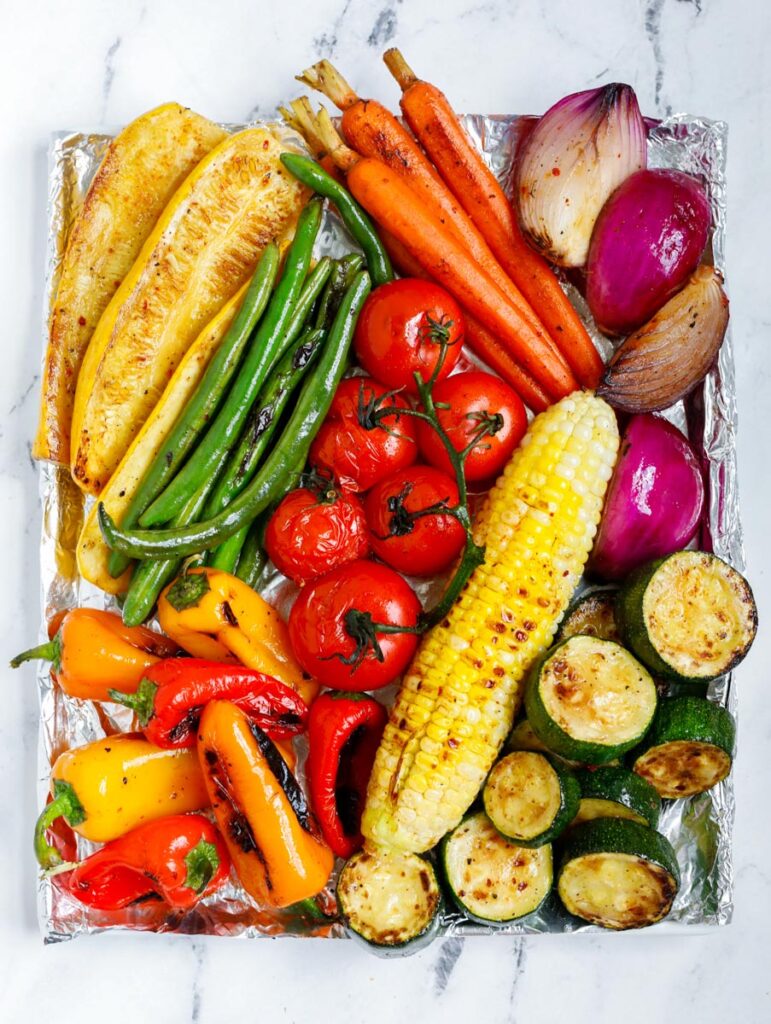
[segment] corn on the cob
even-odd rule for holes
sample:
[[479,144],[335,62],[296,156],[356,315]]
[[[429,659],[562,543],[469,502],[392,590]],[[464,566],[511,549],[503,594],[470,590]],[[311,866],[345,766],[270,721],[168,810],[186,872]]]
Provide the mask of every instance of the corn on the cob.
[[368,842],[418,853],[427,850],[458,823],[475,798],[510,729],[522,695],[522,680],[531,663],[548,645],[583,570],[595,533],[618,448],[618,432],[614,414],[606,403],[590,393],[574,393],[537,417],[491,494],[478,522],[477,539],[486,545],[485,562],[474,572],[448,617],[424,638],[396,699],[373,767],[361,829]]

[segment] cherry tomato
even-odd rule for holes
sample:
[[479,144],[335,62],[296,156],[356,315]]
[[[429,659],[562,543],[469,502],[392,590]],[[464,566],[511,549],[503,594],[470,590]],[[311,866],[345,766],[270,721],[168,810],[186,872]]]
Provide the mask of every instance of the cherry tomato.
[[345,489],[364,492],[390,472],[411,465],[417,459],[417,420],[413,417],[396,413],[381,416],[382,410],[390,408],[404,409],[410,407],[402,396],[388,394],[386,388],[369,377],[353,377],[342,381],[337,390],[328,414],[310,449],[311,464],[332,474]]
[[421,610],[417,596],[401,576],[386,566],[370,561],[356,561],[337,568],[303,588],[290,613],[288,628],[293,651],[302,668],[324,685],[337,689],[358,691],[378,689],[394,681],[407,667],[417,647],[418,636],[413,633],[383,633],[377,631],[377,624],[415,627]]
[[328,479],[317,477],[307,486],[289,492],[280,503],[271,517],[265,533],[265,550],[279,571],[300,585],[319,576],[340,565],[365,557],[369,551],[369,539],[363,505],[353,493],[337,491]]
[[[456,450],[461,452],[481,430],[488,423],[491,431],[485,434],[467,457],[465,464],[466,481],[471,482],[490,479],[500,473],[527,430],[527,420],[524,406],[518,395],[501,379],[491,374],[475,370],[457,374],[437,384],[432,394],[440,423],[449,436]],[[432,465],[447,472],[452,472],[451,463],[440,437],[429,424],[420,421],[419,440],[422,455]]]
[[465,531],[457,518],[448,514],[434,513],[424,514],[426,510],[437,506],[452,507],[458,505],[459,497],[457,485],[449,475],[433,467],[419,465],[393,473],[374,487],[366,497],[365,508],[373,552],[386,563],[403,573],[416,576],[431,576],[446,570],[460,553],[465,541]]
[[404,388],[413,394],[417,392],[413,373],[419,371],[424,381],[430,379],[440,354],[442,341],[448,345],[439,379],[449,374],[460,356],[465,326],[462,311],[453,297],[444,289],[436,284],[415,278],[404,278],[381,286],[371,293],[365,303],[358,321],[354,341],[355,352],[359,362],[368,373],[390,388]]

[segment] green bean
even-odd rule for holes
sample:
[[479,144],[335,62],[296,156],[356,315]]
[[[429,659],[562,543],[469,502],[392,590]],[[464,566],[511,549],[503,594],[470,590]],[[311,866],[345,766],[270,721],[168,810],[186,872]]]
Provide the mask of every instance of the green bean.
[[174,517],[191,494],[195,492],[203,480],[214,475],[230,447],[237,439],[247,415],[283,345],[287,328],[292,321],[295,306],[300,295],[310,262],[312,250],[321,220],[321,200],[313,199],[304,209],[299,219],[294,240],[289,250],[281,278],[229,392],[216,417],[186,463],[164,490],[140,517],[139,522],[144,526],[166,523]]
[[316,313],[314,322],[316,327],[327,329],[329,328],[345,292],[350,285],[355,275],[362,267],[364,262],[363,255],[356,253],[349,253],[336,262],[321,298]]
[[250,522],[274,501],[290,469],[306,456],[311,443],[329,409],[337,386],[344,371],[358,316],[371,287],[369,274],[360,272],[347,292],[333,323],[327,344],[314,371],[305,382],[280,443],[276,445],[260,471],[235,500],[216,516],[193,527],[157,530],[121,531],[100,502],[97,516],[107,545],[132,557],[165,558],[190,554],[219,545]]
[[286,152],[281,154],[281,161],[294,177],[335,204],[346,227],[364,251],[373,285],[377,286],[392,281],[394,276],[389,257],[379,238],[373,222],[347,190],[321,167],[317,162],[300,154]]
[[[209,364],[194,392],[136,489],[122,518],[122,525],[127,528],[135,525],[142,513],[172,477],[218,407],[237,368],[251,332],[264,311],[269,299],[277,275],[280,259],[279,247],[271,241],[265,248],[247,290],[239,311]],[[128,559],[116,552],[111,552],[108,568],[111,576],[118,578],[128,566]]]

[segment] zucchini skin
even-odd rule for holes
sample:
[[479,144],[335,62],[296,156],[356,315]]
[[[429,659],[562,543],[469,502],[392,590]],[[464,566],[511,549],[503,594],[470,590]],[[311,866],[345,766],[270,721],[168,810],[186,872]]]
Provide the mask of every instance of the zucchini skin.
[[[753,641],[757,625],[757,608],[750,586],[743,577],[753,609],[754,630],[749,640],[719,672],[712,675],[692,676],[679,672],[661,657],[649,635],[643,610],[644,599],[648,587],[659,569],[669,560],[678,558],[687,552],[680,551],[650,562],[631,573],[618,593],[616,605],[616,619],[624,641],[629,648],[653,674],[671,682],[706,686],[709,682],[733,670],[745,657]],[[728,565],[716,555],[700,552],[721,563]]]
[[615,766],[603,766],[593,770],[583,769],[576,772],[582,799],[600,799],[615,802],[644,817],[651,828],[655,829],[658,823],[661,807],[661,798],[652,785],[629,769]]
[[545,759],[557,775],[560,793],[560,806],[549,828],[531,839],[524,839],[518,836],[510,836],[497,825],[488,808],[487,791],[487,782],[483,791],[483,802],[488,818],[501,836],[509,842],[526,849],[535,849],[551,843],[565,831],[577,813],[581,797],[581,788],[573,771],[562,761],[554,755],[535,752],[528,752]]
[[571,637],[549,649],[534,664],[528,677],[525,692],[525,705],[526,715],[536,736],[546,745],[550,752],[564,759],[575,761],[585,764],[602,765],[614,760],[636,746],[640,741],[640,737],[619,744],[602,744],[576,739],[570,735],[552,720],[544,705],[540,694],[539,685],[541,671],[546,663],[564,646],[577,638]]

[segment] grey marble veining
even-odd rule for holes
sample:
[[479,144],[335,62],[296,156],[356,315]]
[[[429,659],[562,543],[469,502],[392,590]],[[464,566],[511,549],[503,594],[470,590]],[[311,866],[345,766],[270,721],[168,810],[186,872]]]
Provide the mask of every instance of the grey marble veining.
[[[599,81],[626,80],[635,86],[646,114],[690,111],[730,122],[728,263],[737,367],[740,475],[748,566],[763,620],[769,604],[768,514],[771,487],[767,473],[768,313],[765,260],[768,213],[771,15],[766,0],[491,0],[376,0],[286,0],[280,5],[236,0],[172,2],[30,0],[2,12],[7,52],[0,73],[5,104],[0,149],[3,244],[4,373],[0,374],[0,512],[5,531],[0,650],[5,658],[35,639],[38,619],[36,544],[39,526],[36,480],[29,452],[36,421],[45,229],[45,150],[48,131],[61,128],[120,124],[164,99],[177,99],[225,122],[268,112],[300,90],[292,76],[319,56],[332,56],[360,93],[396,105],[398,92],[379,59],[383,47],[398,44],[421,74],[443,86],[459,110],[539,112],[563,94]],[[770,644],[761,624],[761,637],[741,672],[740,754],[737,762],[736,909],[732,926],[710,934],[668,938],[655,934],[452,940],[403,962],[373,960],[352,944],[299,941],[238,941],[105,934],[44,950],[36,930],[30,837],[35,811],[36,699],[21,677],[7,675],[0,726],[3,834],[0,850],[0,985],[3,1020],[83,1022],[157,1020],[162,1024],[231,1022],[248,1016],[266,1021],[388,1022],[403,1019],[538,1024],[616,1021],[764,1021],[771,1018],[768,975],[771,839],[766,822],[771,716],[764,671]]]

